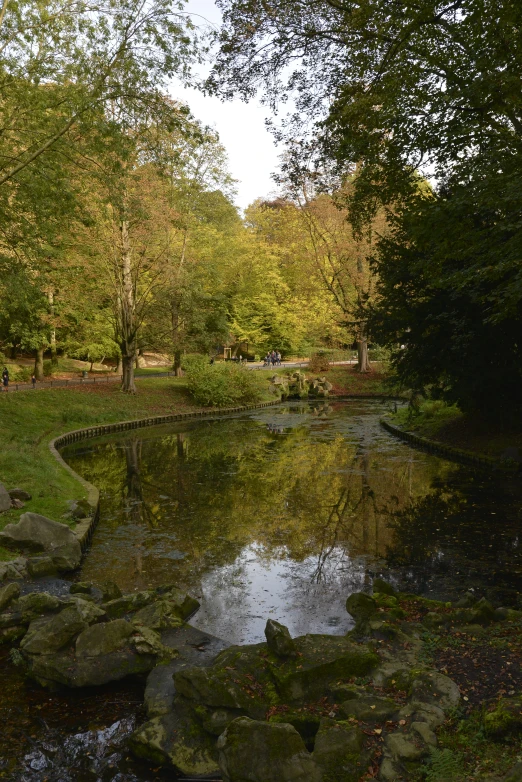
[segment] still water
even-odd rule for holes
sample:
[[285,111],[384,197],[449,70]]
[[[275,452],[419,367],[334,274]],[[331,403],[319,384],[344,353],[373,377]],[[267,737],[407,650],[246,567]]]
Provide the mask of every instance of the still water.
[[[355,401],[321,404],[287,404],[219,420],[203,420],[135,431],[73,445],[62,452],[70,466],[101,489],[101,517],[78,578],[98,582],[115,580],[124,592],[175,582],[200,599],[202,606],[191,623],[234,644],[261,641],[268,616],[287,624],[293,635],[311,632],[345,633],[352,625],[344,606],[348,594],[368,586],[376,573],[391,579],[402,589],[449,600],[470,587],[499,604],[520,605],[517,592],[522,591],[521,531],[522,527],[522,493],[519,480],[461,466],[411,448],[381,429],[379,419],[389,406],[379,402]],[[86,693],[50,694],[30,684],[5,659],[0,661],[0,778],[26,782],[147,782],[172,776],[137,764],[126,754],[126,740],[140,714],[142,686],[127,682]]]
[[73,446],[62,453],[71,466],[101,489],[101,518],[80,577],[94,582],[110,578],[126,591],[167,583],[181,584],[201,600],[202,607],[193,621],[198,627],[237,644],[261,641],[268,616],[285,623],[294,635],[310,632],[346,633],[352,624],[344,606],[348,594],[367,585],[375,573],[391,575],[404,588],[453,598],[457,590],[473,586],[512,603],[522,579],[519,541],[522,501],[516,484],[501,476],[479,473],[411,448],[381,429],[379,419],[388,406],[377,402],[355,401],[325,405],[288,404],[222,420],[205,420],[134,432]]

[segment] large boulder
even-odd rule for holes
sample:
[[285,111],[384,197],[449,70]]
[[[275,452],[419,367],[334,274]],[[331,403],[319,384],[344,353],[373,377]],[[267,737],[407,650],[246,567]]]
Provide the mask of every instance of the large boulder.
[[136,626],[140,625],[158,631],[181,626],[184,620],[180,618],[176,604],[166,600],[158,600],[136,612],[133,617],[133,622]]
[[367,770],[370,753],[364,749],[364,734],[360,728],[348,722],[336,721],[327,718],[323,718],[316,736],[313,757],[322,772],[322,782],[358,782]]
[[86,629],[82,628],[83,632],[80,632],[76,641],[76,654],[78,658],[100,657],[102,655],[106,655],[119,650],[127,643],[135,631],[135,628],[128,622],[122,619],[117,619],[111,622],[95,625]]
[[0,534],[0,545],[25,551],[43,552],[50,556],[56,568],[61,571],[68,571],[77,568],[81,560],[81,546],[76,536],[68,526],[31,512],[22,514],[17,524],[8,524]]
[[233,721],[218,739],[219,765],[225,782],[321,782],[321,772],[306,748],[300,735],[291,725],[254,721],[244,716]]
[[419,673],[412,683],[410,693],[412,700],[435,705],[444,710],[458,706],[461,697],[459,688],[453,680],[446,676],[435,671],[427,671],[423,673]]
[[368,619],[376,613],[377,613],[378,607],[376,601],[370,596],[362,592],[360,593],[354,593],[347,598],[346,605],[346,609],[357,622]]
[[11,505],[11,498],[9,494],[4,485],[0,482],[0,513],[4,512],[10,509]]
[[341,679],[349,679],[353,677],[364,676],[379,663],[379,658],[370,648],[362,644],[353,643],[349,638],[342,636],[316,635],[306,635],[294,639],[298,657],[294,659],[277,660],[277,664],[271,665],[271,673],[282,700],[295,704],[302,703],[322,697],[332,682]]
[[395,702],[389,698],[384,698],[369,694],[367,695],[345,701],[341,707],[342,713],[348,717],[354,717],[358,720],[371,723],[378,723],[390,720],[395,716],[399,708]]
[[68,644],[83,630],[88,626],[77,606],[70,606],[54,616],[34,620],[29,626],[28,632],[19,646],[23,653],[36,655],[47,655],[52,654]]
[[215,742],[196,722],[191,712],[179,698],[170,713],[155,717],[138,728],[130,739],[130,748],[136,756],[159,765],[172,766],[184,776],[194,779],[213,777],[219,772]]

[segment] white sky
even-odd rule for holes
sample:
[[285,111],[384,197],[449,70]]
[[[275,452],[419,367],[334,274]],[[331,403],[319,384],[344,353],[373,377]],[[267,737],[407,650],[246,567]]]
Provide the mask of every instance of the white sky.
[[[172,85],[172,97],[186,101],[194,116],[205,124],[216,129],[228,155],[230,174],[238,181],[236,185],[237,192],[236,203],[242,210],[259,197],[264,198],[276,192],[276,186],[270,175],[278,168],[278,156],[281,151],[275,145],[272,137],[265,126],[265,119],[270,111],[255,100],[248,103],[238,100],[223,102],[217,98],[205,96],[197,90],[178,87]],[[220,13],[212,0],[188,0],[186,10],[193,15],[193,21],[197,25],[207,20],[218,28],[220,23]]]

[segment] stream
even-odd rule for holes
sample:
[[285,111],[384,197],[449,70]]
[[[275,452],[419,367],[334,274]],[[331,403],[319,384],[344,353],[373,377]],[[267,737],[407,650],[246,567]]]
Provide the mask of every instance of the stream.
[[[177,584],[199,599],[202,606],[190,623],[233,644],[263,641],[266,619],[273,618],[288,626],[293,636],[309,633],[344,634],[354,625],[344,606],[349,593],[370,587],[375,574],[392,580],[399,589],[439,599],[451,599],[469,588],[498,604],[517,606],[522,584],[520,534],[522,527],[522,492],[518,478],[459,465],[415,449],[388,434],[378,423],[390,404],[375,401],[357,400],[324,404],[290,403],[223,418],[184,422],[93,439],[67,447],[61,453],[74,470],[101,489],[101,517],[77,580],[98,582],[114,580],[125,593],[169,583]],[[3,651],[0,666],[0,778],[31,782],[150,782],[175,776],[140,764],[126,753],[126,739],[142,716],[143,682],[125,682],[91,692],[50,693],[26,682]]]

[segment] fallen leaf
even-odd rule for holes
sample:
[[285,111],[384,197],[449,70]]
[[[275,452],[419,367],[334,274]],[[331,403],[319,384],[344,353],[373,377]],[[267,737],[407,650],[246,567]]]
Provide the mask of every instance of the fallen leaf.
[[375,734],[380,735],[382,733],[382,729],[375,729],[374,732]]

